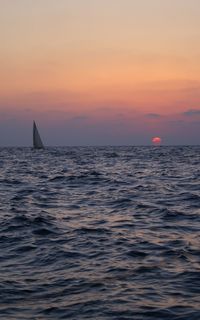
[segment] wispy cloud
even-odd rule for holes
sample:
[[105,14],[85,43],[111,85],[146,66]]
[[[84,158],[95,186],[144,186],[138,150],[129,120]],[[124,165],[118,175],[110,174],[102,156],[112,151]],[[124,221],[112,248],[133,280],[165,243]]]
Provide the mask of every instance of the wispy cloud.
[[146,117],[153,119],[156,119],[161,117],[161,115],[157,113],[150,113],[146,114]]
[[183,115],[187,116],[191,116],[200,115],[200,109],[190,109],[188,110],[184,112],[183,111]]
[[85,115],[76,115],[78,116],[74,116],[71,120],[78,121],[88,120],[89,118],[89,116]]

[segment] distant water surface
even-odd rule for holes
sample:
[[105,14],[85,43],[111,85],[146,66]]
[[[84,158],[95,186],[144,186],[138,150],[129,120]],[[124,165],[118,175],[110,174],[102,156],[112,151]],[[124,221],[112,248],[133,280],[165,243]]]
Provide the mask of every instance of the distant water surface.
[[29,148],[0,148],[0,320],[27,320],[61,319],[132,320],[200,320],[200,147],[70,147],[68,148],[48,148],[43,151],[35,151]]

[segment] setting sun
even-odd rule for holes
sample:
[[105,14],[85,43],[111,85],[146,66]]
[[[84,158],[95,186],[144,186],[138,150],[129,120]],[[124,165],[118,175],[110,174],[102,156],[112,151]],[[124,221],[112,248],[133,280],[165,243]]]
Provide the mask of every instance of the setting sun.
[[160,145],[162,141],[163,140],[159,137],[153,137],[152,139],[152,143],[155,145]]

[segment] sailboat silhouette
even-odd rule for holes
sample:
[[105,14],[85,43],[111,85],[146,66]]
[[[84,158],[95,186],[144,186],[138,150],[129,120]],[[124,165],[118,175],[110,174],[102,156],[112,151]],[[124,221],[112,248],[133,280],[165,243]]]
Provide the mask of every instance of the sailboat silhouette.
[[39,132],[36,125],[35,121],[33,121],[33,148],[36,149],[44,149],[44,146],[42,142],[41,138],[39,134]]

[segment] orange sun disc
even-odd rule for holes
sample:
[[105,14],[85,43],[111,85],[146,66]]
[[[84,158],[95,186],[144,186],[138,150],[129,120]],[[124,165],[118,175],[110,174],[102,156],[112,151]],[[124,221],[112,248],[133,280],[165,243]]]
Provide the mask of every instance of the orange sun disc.
[[161,144],[161,140],[162,141],[160,137],[153,137],[152,139],[152,143],[155,145],[157,145]]

